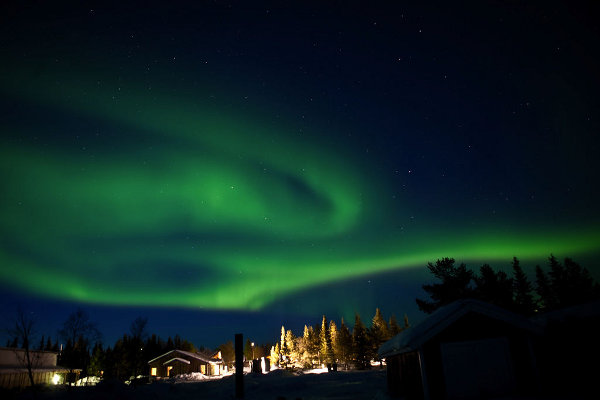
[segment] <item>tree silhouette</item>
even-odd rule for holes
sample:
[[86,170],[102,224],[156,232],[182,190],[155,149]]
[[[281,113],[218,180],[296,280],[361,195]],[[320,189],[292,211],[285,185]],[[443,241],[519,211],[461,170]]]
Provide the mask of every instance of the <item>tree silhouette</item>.
[[514,311],[520,314],[528,316],[532,315],[536,309],[536,305],[533,299],[532,292],[533,288],[526,275],[520,266],[520,263],[517,257],[514,257],[512,265],[513,269],[513,292],[514,296],[513,300],[514,304]]
[[379,348],[384,342],[390,339],[390,331],[388,325],[383,317],[379,308],[376,308],[375,314],[372,319],[372,323],[371,327],[369,331],[370,341],[372,348],[372,354],[376,355]]
[[355,316],[355,322],[352,335],[353,353],[355,363],[357,369],[364,369],[369,367],[372,352],[366,329],[360,318],[358,312]]
[[352,357],[352,336],[347,326],[342,318],[336,339],[335,344],[337,351],[338,357],[342,363],[344,363],[346,369],[347,369],[348,363]]
[[512,279],[508,278],[505,272],[501,271],[495,272],[488,264],[484,264],[480,269],[480,276],[474,276],[475,285],[476,284],[474,296],[479,299],[499,306],[506,309],[513,309],[513,283]]
[[389,319],[389,323],[390,337],[392,337],[396,335],[402,331],[402,328],[400,327],[394,314],[392,314]]
[[40,361],[40,353],[34,351],[32,346],[36,335],[36,328],[35,330],[36,321],[32,314],[27,314],[19,307],[17,310],[12,326],[9,330],[9,332],[15,339],[14,345],[15,343],[18,347],[18,341],[21,341],[21,349],[25,352],[22,356],[20,351],[14,351],[21,365],[25,367],[27,371],[31,386],[34,386],[33,369],[37,367]]
[[432,301],[416,299],[419,309],[427,313],[431,313],[438,308],[459,299],[471,297],[474,295],[471,285],[473,278],[473,272],[467,269],[464,263],[457,267],[454,266],[455,260],[452,258],[445,258],[436,260],[435,265],[428,263],[428,270],[442,283],[428,284],[422,286],[424,290],[428,293]]
[[82,309],[77,309],[64,321],[62,329],[59,331],[59,335],[66,341],[66,345],[60,355],[60,363],[70,369],[70,376],[73,377],[74,370],[80,368],[86,372],[90,357],[89,351],[91,344],[99,340],[101,335],[95,323],[90,320],[88,314]]
[[513,257],[513,278],[509,278],[504,271],[494,271],[489,265],[485,264],[481,267],[479,275],[475,275],[462,264],[458,267],[454,267],[454,259],[446,258],[437,261],[435,265],[428,263],[428,269],[442,282],[430,285],[423,285],[423,289],[429,293],[432,301],[416,299],[419,308],[426,313],[430,313],[440,307],[458,299],[469,298],[474,298],[491,303],[527,316],[532,315],[536,310],[547,311],[600,299],[600,287],[593,279],[588,271],[570,258],[565,258],[563,265],[552,255],[548,258],[549,268],[547,275],[538,264],[535,269],[536,280],[535,290],[538,296],[537,303],[532,294],[532,286],[522,269],[517,258]]

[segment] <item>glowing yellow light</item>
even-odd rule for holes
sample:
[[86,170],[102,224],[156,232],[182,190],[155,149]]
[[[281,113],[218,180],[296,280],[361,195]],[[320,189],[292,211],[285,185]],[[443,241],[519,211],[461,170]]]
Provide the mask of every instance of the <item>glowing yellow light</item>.
[[58,374],[54,374],[53,378],[52,379],[53,384],[57,385],[58,384],[60,380],[60,376]]
[[157,374],[157,369],[156,367],[152,367],[151,370],[151,376],[156,376]]

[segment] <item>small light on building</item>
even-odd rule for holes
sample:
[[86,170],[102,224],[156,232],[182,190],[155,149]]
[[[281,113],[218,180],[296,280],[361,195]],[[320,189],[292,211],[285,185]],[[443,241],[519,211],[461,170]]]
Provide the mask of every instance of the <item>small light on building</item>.
[[55,373],[52,379],[53,384],[56,385],[60,382],[60,377],[59,375]]

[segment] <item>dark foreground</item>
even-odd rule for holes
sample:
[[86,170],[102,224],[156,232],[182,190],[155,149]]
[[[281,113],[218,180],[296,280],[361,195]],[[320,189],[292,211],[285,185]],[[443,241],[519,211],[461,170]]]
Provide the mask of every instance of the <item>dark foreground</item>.
[[[334,373],[312,374],[295,374],[287,371],[277,370],[265,375],[246,374],[244,378],[245,400],[310,400],[323,399],[336,400],[349,399],[364,400],[368,399],[383,400],[391,400],[387,394],[385,370],[376,369],[368,371],[342,371]],[[233,400],[235,396],[234,377],[229,376],[221,379],[189,382],[175,381],[165,381],[135,386],[129,386],[119,382],[105,382],[93,387],[77,387],[51,386],[39,387],[34,390],[30,388],[19,392],[1,392],[0,397],[4,400],[15,399],[33,399],[37,400],[54,399],[84,400],[125,399],[141,400],[164,399],[170,400],[223,399]],[[542,396],[544,397],[509,397],[495,400],[567,400],[563,397]]]

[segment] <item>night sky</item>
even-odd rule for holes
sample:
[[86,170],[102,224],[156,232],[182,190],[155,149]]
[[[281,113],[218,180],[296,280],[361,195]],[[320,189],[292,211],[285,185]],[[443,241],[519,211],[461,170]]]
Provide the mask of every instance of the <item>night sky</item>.
[[18,303],[38,317],[41,333],[54,334],[68,314],[80,306],[89,311],[110,346],[137,315],[149,317],[149,330],[165,336],[178,334],[198,344],[213,347],[243,332],[259,343],[277,339],[281,322],[297,330],[306,322],[315,323],[325,311],[330,319],[352,319],[356,310],[369,320],[379,305],[385,314],[421,319],[413,301],[428,278],[426,263],[449,255],[475,269],[486,261],[496,268],[509,268],[513,256],[519,256],[528,272],[552,253],[560,258],[571,257],[599,276],[600,230],[599,190],[600,100],[599,12],[597,3],[507,1],[443,2],[411,5],[400,2],[190,2],[176,6],[162,2],[5,2],[0,9],[0,298],[5,321]]

